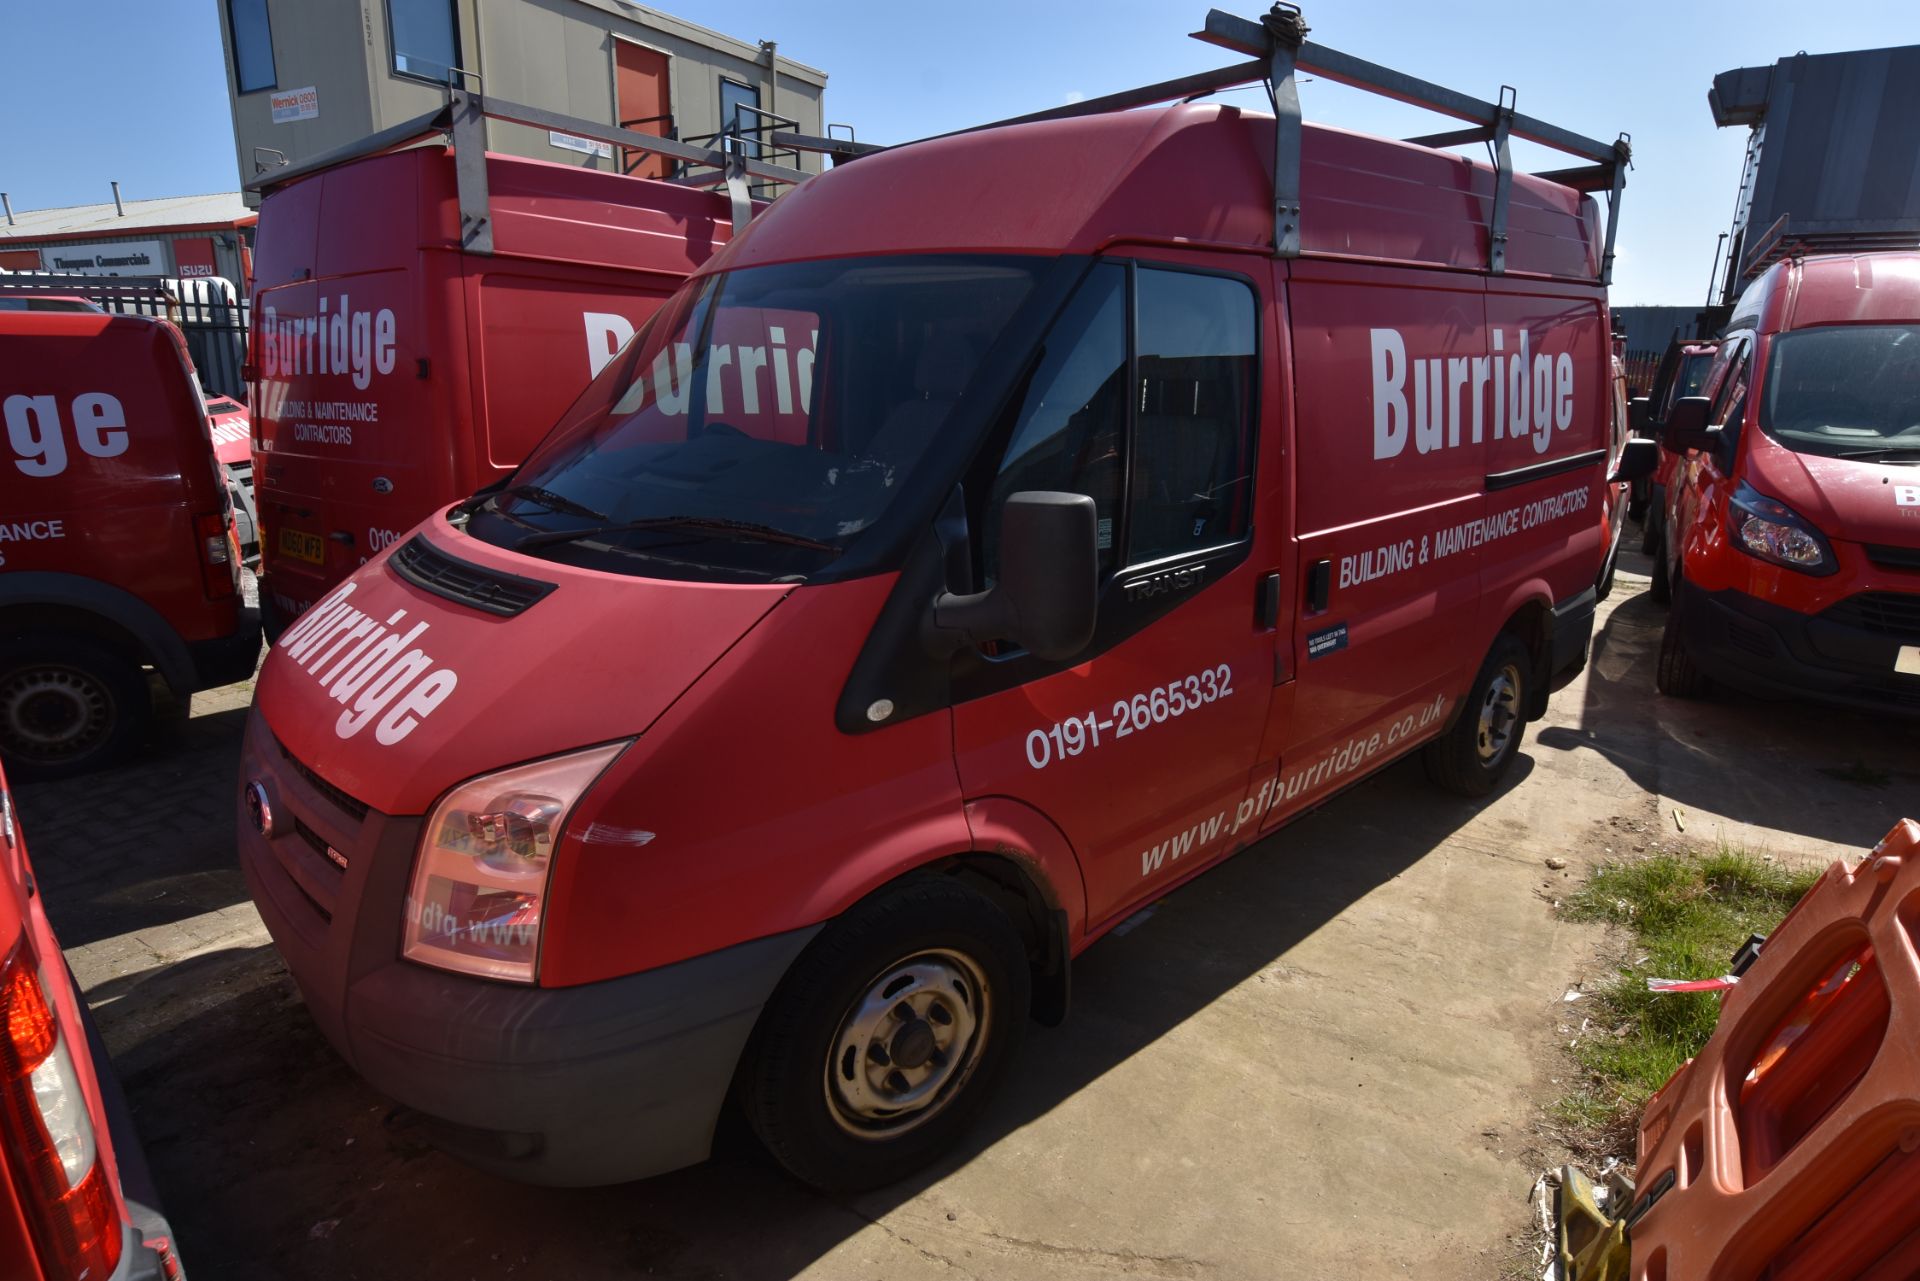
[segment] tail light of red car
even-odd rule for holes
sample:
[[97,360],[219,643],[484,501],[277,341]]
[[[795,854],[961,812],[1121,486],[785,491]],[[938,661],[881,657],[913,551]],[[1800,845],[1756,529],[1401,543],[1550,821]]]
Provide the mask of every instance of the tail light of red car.
[[233,543],[231,520],[226,513],[213,513],[195,517],[194,528],[200,556],[204,591],[210,600],[221,600],[235,595],[238,589],[238,560]]
[[44,1273],[57,1278],[105,1278],[116,1268],[122,1248],[122,1228],[69,1047],[40,979],[32,949],[24,933],[0,967],[0,1013],[6,1033],[0,1039],[0,1140],[18,1201],[25,1210]]

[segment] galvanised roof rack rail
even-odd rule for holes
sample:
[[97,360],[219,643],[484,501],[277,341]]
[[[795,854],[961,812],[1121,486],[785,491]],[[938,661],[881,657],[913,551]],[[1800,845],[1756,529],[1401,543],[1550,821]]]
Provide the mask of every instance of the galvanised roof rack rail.
[[[1272,97],[1276,118],[1274,181],[1274,245],[1276,257],[1295,257],[1301,252],[1301,119],[1296,76],[1306,72],[1467,122],[1467,128],[1407,139],[1414,144],[1437,148],[1484,141],[1492,147],[1497,180],[1489,222],[1489,271],[1504,273],[1513,169],[1508,140],[1517,137],[1573,156],[1589,163],[1535,175],[1578,191],[1607,194],[1608,212],[1599,282],[1610,283],[1620,202],[1632,150],[1628,134],[1607,143],[1516,112],[1514,89],[1505,85],[1492,103],[1306,40],[1308,29],[1298,5],[1280,1],[1256,22],[1213,9],[1194,38],[1252,57],[1249,61],[941,135],[947,137],[1001,126],[1099,114],[1191,98],[1225,89],[1264,83]],[[776,132],[777,145],[826,153],[842,164],[885,147]]]
[[1775,263],[1790,258],[1821,254],[1859,253],[1920,248],[1920,240],[1911,229],[1887,225],[1859,224],[1845,229],[1801,230],[1791,226],[1791,214],[1783,214],[1757,237],[1751,249],[1742,255],[1738,270],[1741,281],[1751,281]]
[[676,180],[688,185],[725,185],[731,201],[734,234],[739,234],[753,214],[747,179],[794,185],[810,176],[798,168],[770,163],[748,155],[750,139],[733,127],[717,136],[718,147],[703,146],[587,120],[450,86],[442,107],[296,164],[266,169],[244,184],[247,191],[265,192],[298,178],[353,160],[390,151],[438,134],[446,134],[453,146],[463,249],[471,253],[492,254],[493,240],[485,162],[485,120],[498,119],[637,150],[653,152],[692,168]]

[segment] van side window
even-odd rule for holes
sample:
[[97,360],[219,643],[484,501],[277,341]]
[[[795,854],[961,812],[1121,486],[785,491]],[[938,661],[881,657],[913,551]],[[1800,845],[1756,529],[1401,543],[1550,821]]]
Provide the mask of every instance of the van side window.
[[1137,386],[1127,563],[1138,564],[1230,541],[1246,532],[1251,474],[1251,410],[1255,371],[1255,301],[1246,283],[1224,277],[1142,268],[1137,276]]
[[1097,264],[1054,325],[1022,394],[1007,448],[990,491],[982,545],[985,582],[992,584],[998,577],[999,512],[1007,496],[1024,490],[1051,490],[1083,493],[1095,498],[1098,523],[1099,566],[1103,577],[1114,569],[1115,543],[1124,474],[1126,357],[1126,268],[1118,263]]

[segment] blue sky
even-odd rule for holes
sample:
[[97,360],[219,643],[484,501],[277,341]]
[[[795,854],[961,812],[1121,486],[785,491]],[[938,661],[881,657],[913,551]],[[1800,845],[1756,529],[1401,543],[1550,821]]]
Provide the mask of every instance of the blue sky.
[[[1615,303],[1692,303],[1704,298],[1716,236],[1728,224],[1745,131],[1713,129],[1705,95],[1714,72],[1791,55],[1920,42],[1920,5],[1882,0],[1817,5],[1756,0],[1733,6],[1649,2],[1516,4],[1455,0],[1309,0],[1305,9],[1316,40],[1489,99],[1503,83],[1515,86],[1520,110],[1596,137],[1632,134],[1637,158],[1625,196]],[[828,118],[853,123],[863,140],[896,141],[1208,68],[1231,56],[1184,37],[1201,22],[1208,1],[971,0],[963,4],[741,0],[737,3],[668,5],[670,11],[745,39],[777,39],[783,53],[829,71]],[[129,198],[229,190],[237,186],[215,0],[0,0],[12,55],[0,80],[0,184],[19,210],[107,200],[115,177]],[[1435,117],[1328,83],[1302,87],[1307,117],[1368,131],[1410,134],[1448,127]],[[1563,161],[1522,148],[1516,162],[1545,169]],[[1222,6],[1253,17],[1261,6],[1228,2]],[[1225,99],[1257,105],[1252,93]]]

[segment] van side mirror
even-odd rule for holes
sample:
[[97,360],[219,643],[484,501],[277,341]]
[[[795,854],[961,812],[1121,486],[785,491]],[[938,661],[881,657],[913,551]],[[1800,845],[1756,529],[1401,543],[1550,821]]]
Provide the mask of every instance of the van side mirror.
[[1608,483],[1615,484],[1636,482],[1651,476],[1657,471],[1660,457],[1660,444],[1652,439],[1634,438],[1625,442],[1620,460]]
[[1628,410],[1630,431],[1637,436],[1646,436],[1650,434],[1651,422],[1651,399],[1646,396],[1637,396],[1630,400]]
[[1063,661],[1083,652],[1092,639],[1097,615],[1098,581],[1097,516],[1095,501],[1086,495],[1051,491],[1022,491],[1007,497],[1001,514],[998,582],[984,592],[962,595],[942,591],[934,601],[931,621],[940,641],[955,647],[998,640],[1012,641],[1045,661]]
[[1710,402],[1707,397],[1693,396],[1678,399],[1661,427],[1660,443],[1663,448],[1677,453],[1689,450],[1716,450],[1720,434],[1708,425]]

